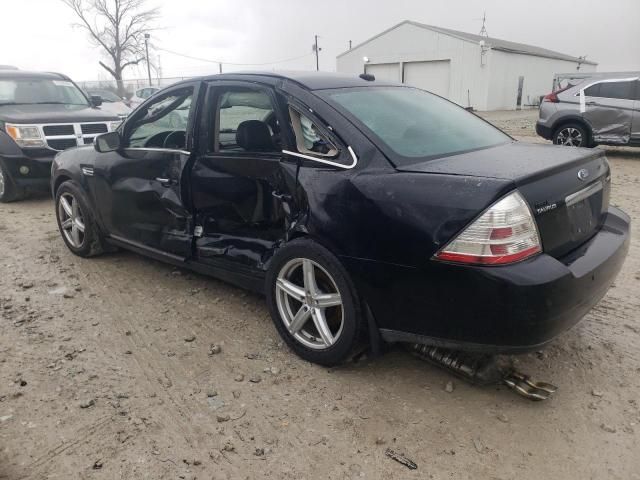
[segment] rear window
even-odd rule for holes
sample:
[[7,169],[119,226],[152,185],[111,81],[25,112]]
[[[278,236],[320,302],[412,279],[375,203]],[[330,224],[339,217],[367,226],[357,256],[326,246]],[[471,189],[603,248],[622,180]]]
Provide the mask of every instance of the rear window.
[[342,89],[325,91],[325,96],[340,110],[353,120],[364,125],[383,145],[384,149],[393,153],[392,160],[400,166],[414,163],[419,159],[440,157],[489,147],[505,143],[511,140],[507,135],[478,117],[462,108],[433,94],[418,89],[401,87],[370,87],[359,89]]

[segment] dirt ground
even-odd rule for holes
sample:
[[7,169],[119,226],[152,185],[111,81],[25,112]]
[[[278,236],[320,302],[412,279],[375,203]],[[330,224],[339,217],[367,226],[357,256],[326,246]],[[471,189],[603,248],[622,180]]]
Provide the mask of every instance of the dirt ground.
[[[0,479],[249,479],[258,478],[291,479],[396,478],[419,479],[640,479],[640,149],[607,149],[613,169],[613,201],[634,218],[632,247],[623,271],[608,295],[582,322],[543,351],[516,358],[522,370],[561,387],[548,402],[532,403],[502,387],[474,388],[399,350],[330,370],[301,361],[283,345],[272,324],[263,299],[230,286],[129,253],[117,253],[90,260],[76,258],[65,248],[56,228],[52,201],[46,196],[0,207]],[[532,131],[534,112],[501,112],[486,116],[525,141],[540,141]],[[419,466],[413,471],[385,456],[387,447],[404,454]]]

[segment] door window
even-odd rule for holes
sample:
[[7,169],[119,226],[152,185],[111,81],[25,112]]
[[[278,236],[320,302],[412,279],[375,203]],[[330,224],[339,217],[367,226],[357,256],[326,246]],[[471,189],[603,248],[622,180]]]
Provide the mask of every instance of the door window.
[[604,82],[600,84],[599,96],[603,98],[620,99],[632,99],[632,88],[633,82],[627,81],[622,82]]
[[632,100],[634,96],[634,82],[630,81],[614,81],[612,82],[605,82],[597,83],[586,88],[584,92],[586,96],[593,97],[615,99],[627,99]]
[[165,94],[148,105],[132,119],[132,127],[129,127],[128,137],[125,143],[127,147],[142,148],[186,149],[186,133],[193,93],[193,88],[185,88]]
[[339,153],[338,149],[312,120],[307,116],[299,112],[297,109],[290,107],[289,109],[292,125],[296,139],[296,144],[297,148],[300,153],[309,154],[322,157],[334,157]]
[[220,89],[215,98],[215,105],[214,134],[209,149],[214,152],[281,152],[280,127],[272,100],[266,91],[257,89],[238,87]]

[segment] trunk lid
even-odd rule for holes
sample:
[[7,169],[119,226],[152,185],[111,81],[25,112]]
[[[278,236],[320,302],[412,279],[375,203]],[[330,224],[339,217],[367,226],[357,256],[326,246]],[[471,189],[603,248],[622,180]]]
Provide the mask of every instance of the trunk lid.
[[610,169],[603,151],[586,149],[519,143],[516,142],[473,152],[420,162],[398,168],[400,171],[496,178],[512,181],[527,201],[537,223],[545,253],[558,258],[589,240],[598,230],[604,221],[609,205],[610,181]]

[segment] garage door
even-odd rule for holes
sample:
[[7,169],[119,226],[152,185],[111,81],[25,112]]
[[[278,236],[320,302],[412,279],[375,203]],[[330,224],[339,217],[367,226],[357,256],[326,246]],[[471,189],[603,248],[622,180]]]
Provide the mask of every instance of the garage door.
[[404,83],[419,88],[429,91],[442,96],[448,99],[449,93],[450,71],[450,60],[442,61],[409,62],[404,64]]
[[369,64],[365,65],[365,73],[371,74],[375,76],[376,80],[380,80],[390,82],[395,82],[400,83],[400,68],[398,63],[388,63],[386,64]]

